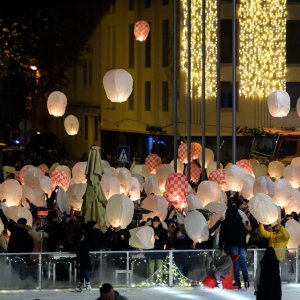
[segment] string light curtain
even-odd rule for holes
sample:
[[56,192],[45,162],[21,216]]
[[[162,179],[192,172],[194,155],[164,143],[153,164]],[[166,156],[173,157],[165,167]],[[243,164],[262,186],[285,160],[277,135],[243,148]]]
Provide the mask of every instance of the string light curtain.
[[239,57],[240,85],[239,94],[248,98],[264,98],[275,90],[285,90],[286,72],[286,21],[287,15],[286,4],[286,0],[240,0],[239,17],[240,32],[239,35]]
[[[205,86],[206,99],[212,98],[216,98],[217,80],[216,82],[217,76],[217,0],[207,0],[206,5],[206,25],[205,29],[206,37],[205,43],[206,47],[206,62],[205,66],[206,78],[206,88]],[[201,97],[202,77],[201,69],[202,67],[202,54],[201,50],[202,44],[201,34],[202,30],[202,0],[191,0],[191,20],[192,24],[191,29],[191,69],[192,75],[191,84],[193,97]],[[180,63],[182,72],[187,76],[188,48],[188,9],[187,0],[182,0],[181,3],[182,18],[181,37]]]

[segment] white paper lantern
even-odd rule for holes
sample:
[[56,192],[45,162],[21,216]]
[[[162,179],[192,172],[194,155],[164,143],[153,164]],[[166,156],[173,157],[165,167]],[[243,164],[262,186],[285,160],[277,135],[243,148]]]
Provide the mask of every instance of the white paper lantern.
[[150,31],[150,26],[148,22],[144,20],[139,20],[141,21],[136,22],[134,26],[134,33],[136,40],[142,42],[146,40]]
[[153,193],[153,194],[160,195],[161,195],[156,177],[155,175],[152,175],[146,179],[144,185],[144,190],[147,196],[148,196]]
[[57,201],[57,205],[59,209],[63,212],[67,212],[65,213],[70,214],[70,206],[67,199],[67,195],[65,190],[61,187],[59,187],[57,191],[56,199]]
[[0,218],[0,236],[3,232],[4,228],[4,226],[2,222]]
[[140,199],[141,198],[140,195],[141,190],[140,189],[140,185],[138,179],[132,176],[131,179],[131,187],[128,193],[130,197],[130,198],[132,201],[136,201]]
[[[213,161],[209,162],[206,169],[207,177],[209,177],[211,172],[218,169],[217,166],[217,162],[216,161]],[[220,162],[220,167],[219,169],[223,169],[223,166]]]
[[274,117],[286,117],[290,110],[290,97],[288,93],[284,91],[283,91],[278,90],[271,93],[268,98],[268,103],[269,113]]
[[72,177],[74,181],[74,183],[78,184],[79,183],[86,183],[87,181],[85,173],[86,168],[87,164],[87,162],[78,162],[73,166],[72,171]]
[[116,171],[117,177],[120,183],[120,191],[126,195],[128,195],[130,188],[131,190],[132,181],[132,177],[130,171],[126,168],[117,168]]
[[33,191],[35,195],[34,202],[31,201],[35,206],[40,207],[46,207],[47,205],[46,199],[45,198],[45,194],[43,190],[39,187],[32,187],[32,191]]
[[28,207],[28,205],[27,201],[28,201],[34,204],[36,201],[36,196],[33,190],[30,186],[24,185],[22,185],[22,204],[24,204],[24,206]]
[[268,167],[266,165],[262,164],[255,166],[254,171],[254,176],[257,178],[261,176],[268,176]]
[[79,129],[79,121],[77,117],[73,115],[68,115],[64,120],[64,127],[68,135],[76,135],[78,133]]
[[293,191],[294,189],[286,179],[282,178],[280,179],[274,183],[274,194],[272,198],[275,203],[275,204],[283,208],[287,207],[289,203],[293,197]]
[[233,165],[228,169],[227,170],[225,176],[225,180],[229,190],[236,191],[240,192],[242,189],[244,184],[244,180],[245,178],[248,174],[244,169],[235,165]]
[[105,195],[106,199],[108,199],[112,196],[118,194],[120,194],[120,185],[119,181],[117,177],[111,175],[103,174],[100,182],[102,189]]
[[221,200],[221,190],[218,184],[212,181],[203,181],[198,185],[197,196],[198,196],[203,207],[207,205],[210,202],[215,201],[220,202]]
[[153,249],[154,247],[155,240],[154,235],[154,231],[152,227],[148,226],[144,226],[135,228],[129,230],[129,232],[131,236],[129,240],[129,245],[134,248],[141,249]]
[[[212,162],[213,160],[214,162],[214,153],[211,149],[207,148],[205,148],[205,168],[207,168],[208,164]],[[202,167],[203,167],[202,164],[202,154],[203,148],[202,148],[199,154],[199,162],[201,166]]]
[[40,180],[44,175],[44,173],[37,167],[32,167],[29,169],[24,174],[24,181],[25,185],[28,185],[32,187],[39,187],[40,185]]
[[299,188],[300,186],[300,167],[298,167],[294,165],[289,165],[284,168],[283,177],[287,180],[288,180],[291,185],[295,188]]
[[146,165],[142,164],[143,165],[135,165],[133,168],[131,172],[134,174],[139,174],[145,178],[146,179],[150,176],[150,172],[148,167]]
[[21,218],[25,218],[27,221],[27,225],[31,227],[32,227],[32,222],[33,220],[31,212],[26,208],[25,207],[17,206],[10,206],[12,207],[7,207],[5,214],[8,218],[13,220],[13,221],[17,222],[17,220]]
[[271,224],[278,220],[278,208],[273,201],[271,197],[265,194],[261,193],[257,193],[256,195],[249,200],[249,205],[248,203],[250,213],[252,214],[257,221],[263,224],[268,225],[266,224]]
[[275,185],[273,181],[267,176],[261,176],[257,178],[256,177],[253,187],[253,191],[254,195],[257,193],[261,193],[266,194],[272,197],[274,195],[275,189]]
[[290,236],[289,240],[288,241],[287,248],[299,248],[300,244],[300,223],[294,220],[295,219],[291,219],[287,221],[285,225],[286,230],[289,232]]
[[253,192],[253,187],[255,180],[254,176],[248,175],[244,177],[244,183],[243,187],[241,191],[241,195],[246,199],[248,200],[253,197],[254,193]]
[[254,159],[249,159],[250,162],[252,166],[253,171],[254,170],[256,166],[260,164],[260,162],[258,160]]
[[106,208],[106,221],[108,226],[110,225],[117,228],[119,226],[124,229],[125,228],[131,223],[133,217],[134,211],[134,205],[130,198],[129,198],[123,194],[118,194],[120,195],[113,195],[113,196],[109,198]]
[[167,179],[170,174],[175,173],[175,171],[173,167],[169,164],[161,164],[156,170],[156,177],[158,185],[159,188],[161,193],[164,193],[165,191],[165,184]]
[[276,179],[276,180],[280,179],[283,175],[283,173],[285,166],[281,161],[271,161],[268,166],[268,170],[269,176]]
[[165,218],[166,218],[168,210],[168,202],[163,196],[153,195],[148,195],[142,202],[141,207],[145,209],[150,210],[151,212],[147,214],[143,214],[143,220],[145,221],[149,218],[153,218],[154,216],[158,216],[162,222]]
[[289,214],[294,211],[295,212],[300,212],[300,191],[296,189],[292,189],[291,192],[288,203],[285,207],[285,210],[286,214]]
[[[182,162],[178,159],[177,160],[177,173],[179,173],[183,174],[184,170],[184,163]],[[170,164],[174,169],[174,160],[172,160]]]
[[69,188],[67,192],[67,200],[69,205],[73,210],[77,210],[77,211],[81,210],[82,205],[83,201],[83,197],[86,191],[87,185],[86,183],[80,183],[76,184],[72,184]]
[[123,102],[127,100],[131,93],[133,89],[133,81],[132,77],[126,70],[122,69],[113,69],[106,72],[106,73],[103,78],[103,83],[106,94],[108,99],[113,102]]
[[53,91],[48,97],[47,103],[47,107],[49,114],[54,116],[56,117],[60,117],[64,115],[67,104],[67,99],[64,93],[63,93],[59,91]]
[[298,116],[300,117],[300,98],[298,98],[297,101],[296,108]]
[[291,160],[291,165],[298,167],[300,167],[300,157],[296,157]]
[[140,189],[140,192],[142,192],[144,188],[144,183],[145,181],[143,176],[139,174],[132,174],[132,177],[134,177],[138,180]]
[[189,194],[188,196],[187,194],[186,200],[187,204],[187,208],[184,210],[189,211],[196,209],[202,209],[203,207],[203,205],[202,205],[199,197],[193,194]]
[[19,204],[22,198],[22,188],[18,181],[14,179],[8,179],[10,180],[5,180],[2,184],[1,190],[1,194],[4,200],[5,198],[6,200],[6,205],[7,207],[20,205]]
[[184,220],[184,224],[187,235],[196,243],[206,241],[208,240],[209,234],[208,225],[206,220],[204,216],[199,211],[195,210],[188,212]]
[[53,187],[52,182],[49,176],[43,176],[43,177],[39,179],[41,189],[43,190],[46,195],[47,193],[47,195],[49,198],[53,190]]

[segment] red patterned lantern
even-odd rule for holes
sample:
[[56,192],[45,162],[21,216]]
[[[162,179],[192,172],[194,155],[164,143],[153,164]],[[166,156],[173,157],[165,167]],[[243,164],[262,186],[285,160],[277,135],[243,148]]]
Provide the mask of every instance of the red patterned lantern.
[[181,208],[181,209],[187,206],[186,197],[188,193],[188,184],[187,177],[183,174],[177,173],[176,173],[169,175],[169,176],[166,182],[164,197],[176,208]]
[[49,169],[47,165],[46,164],[42,164],[37,167],[44,173],[44,174],[49,172]]
[[26,184],[25,183],[24,174],[25,176],[25,174],[29,169],[35,167],[31,165],[26,165],[23,167],[22,168],[19,173],[19,180],[22,185]]
[[255,174],[253,173],[253,169],[252,165],[250,161],[246,159],[243,159],[238,161],[237,160],[236,165],[244,169],[251,175]]
[[198,159],[199,157],[199,153],[201,152],[202,148],[201,144],[196,142],[192,142],[191,145],[192,160],[193,159]]
[[[185,143],[181,143],[178,149],[178,157],[181,162],[185,164],[187,164],[188,160],[188,145]],[[199,147],[200,144],[196,143],[191,143],[191,152],[190,161],[191,161],[198,158],[199,154],[198,150],[200,149],[201,152],[201,150]]]
[[226,169],[218,169],[211,171],[209,175],[209,180],[218,183],[220,187],[223,191],[225,191],[229,190],[229,188],[226,183],[225,177],[226,171]]
[[52,183],[53,187],[59,186],[63,188],[66,192],[68,190],[70,182],[70,176],[63,171],[56,169],[56,170],[52,172],[50,176]]
[[[190,180],[195,183],[197,183],[199,181],[202,170],[201,169],[198,165],[194,164],[191,164],[190,167],[191,168],[190,171]],[[185,175],[187,175],[187,167],[185,170]]]
[[139,20],[141,21],[136,22],[134,28],[134,34],[137,41],[141,41],[142,42],[146,40],[150,31],[150,27],[148,22],[144,20]]
[[157,167],[158,167],[162,164],[162,160],[161,159],[158,155],[154,154],[150,154],[146,157],[145,162],[145,164],[148,168],[151,174],[155,174],[156,172]]

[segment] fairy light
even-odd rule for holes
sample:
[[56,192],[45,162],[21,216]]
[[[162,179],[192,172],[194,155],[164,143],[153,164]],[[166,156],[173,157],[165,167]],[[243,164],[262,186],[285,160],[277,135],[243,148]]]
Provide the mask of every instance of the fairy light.
[[[217,0],[207,0],[206,5],[206,25],[205,29],[206,37],[205,41],[206,47],[206,61],[205,65],[206,79],[205,93],[207,99],[216,97],[217,81],[216,83],[217,73]],[[202,49],[202,41],[201,37],[202,27],[202,0],[191,0],[191,20],[192,24],[191,29],[191,71],[192,75],[191,82],[191,92],[194,97],[201,97],[202,77],[202,53],[200,49]],[[181,2],[183,15],[182,18],[181,40],[180,63],[181,69],[187,78],[188,44],[188,9],[187,0],[182,0]]]
[[256,0],[251,1],[245,0],[240,0],[239,17],[240,28],[239,41],[239,59],[240,87],[239,94],[249,98],[263,98],[267,96],[274,90],[285,90],[286,74],[286,19],[287,15],[286,6],[286,0],[264,0],[266,1]]

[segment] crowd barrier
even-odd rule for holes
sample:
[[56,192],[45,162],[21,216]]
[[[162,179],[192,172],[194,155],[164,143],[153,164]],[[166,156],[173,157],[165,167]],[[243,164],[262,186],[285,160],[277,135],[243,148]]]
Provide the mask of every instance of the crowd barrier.
[[[172,286],[189,286],[199,284],[206,276],[212,259],[215,254],[215,250],[173,250],[171,251],[128,251],[124,252],[108,251],[91,252],[92,269],[90,272],[90,278],[92,287],[97,287],[104,282],[110,282],[113,286],[120,287]],[[79,277],[78,271],[75,266],[75,253],[56,252],[46,253],[30,253],[14,254],[0,253],[0,269],[1,275],[0,286],[0,290],[33,289],[67,289],[74,288],[77,284]],[[299,248],[295,249],[279,249],[286,252],[285,257],[280,263],[281,271],[281,278],[283,282],[294,283],[299,283]],[[250,281],[254,281],[257,265],[264,254],[264,249],[248,249],[247,256],[247,261]]]

